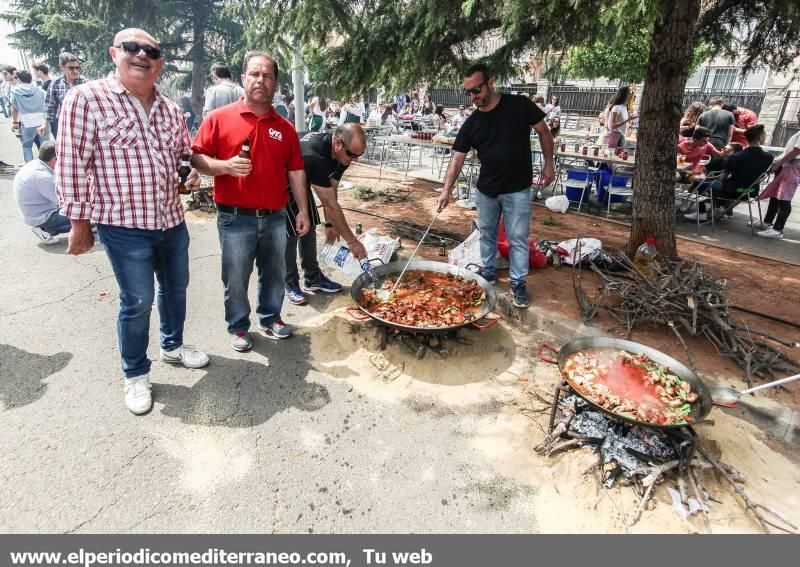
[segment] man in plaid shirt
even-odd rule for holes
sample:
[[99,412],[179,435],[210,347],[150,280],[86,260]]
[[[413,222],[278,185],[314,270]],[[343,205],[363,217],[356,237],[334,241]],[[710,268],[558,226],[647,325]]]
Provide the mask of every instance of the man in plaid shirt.
[[[95,244],[90,222],[94,222],[115,274],[120,291],[120,308],[117,326],[119,346],[125,378],[125,403],[134,414],[146,413],[152,406],[149,377],[151,363],[147,356],[150,317],[154,296],[153,273],[159,282],[157,301],[160,318],[160,360],[197,369],[208,364],[209,356],[183,343],[187,285],[189,280],[188,257],[189,237],[177,188],[177,167],[181,154],[190,152],[189,136],[180,108],[157,90],[155,84],[164,63],[158,42],[141,29],[127,29],[118,33],[109,51],[117,70],[104,79],[89,82],[71,89],[63,101],[57,149],[56,185],[63,213],[72,223],[67,253],[77,255],[87,252]],[[193,169],[185,185],[190,188],[199,186],[199,177]]]
[[63,74],[61,78],[51,82],[47,91],[45,103],[45,116],[42,125],[37,130],[37,134],[41,137],[45,136],[49,129],[55,139],[58,131],[58,120],[62,104],[67,92],[73,87],[87,82],[86,78],[81,75],[81,64],[76,55],[63,51],[59,56],[59,66]]

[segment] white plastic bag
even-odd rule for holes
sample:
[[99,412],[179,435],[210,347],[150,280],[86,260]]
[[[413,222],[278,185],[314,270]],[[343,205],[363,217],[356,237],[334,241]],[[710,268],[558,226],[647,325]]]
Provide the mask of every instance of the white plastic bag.
[[466,240],[453,249],[448,254],[448,263],[455,266],[460,266],[466,269],[469,264],[481,265],[480,244],[480,231],[476,229],[468,236]]
[[[342,271],[351,276],[357,276],[364,270],[364,266],[352,255],[348,246],[335,242],[329,242],[324,245],[320,254],[320,259],[325,265]],[[376,229],[372,229],[358,237],[367,251],[367,260],[379,259],[384,263],[388,263],[399,244],[399,240],[383,235],[377,235]],[[374,262],[371,266],[380,265],[380,262]]]
[[[594,238],[581,238],[579,256],[576,263],[580,264],[585,261],[595,259],[602,249],[602,242]],[[572,265],[578,245],[578,239],[571,239],[558,244],[556,251],[563,257],[562,260],[565,264]]]
[[557,212],[566,213],[569,207],[569,199],[564,195],[555,195],[546,199],[545,202],[546,207],[553,212]]

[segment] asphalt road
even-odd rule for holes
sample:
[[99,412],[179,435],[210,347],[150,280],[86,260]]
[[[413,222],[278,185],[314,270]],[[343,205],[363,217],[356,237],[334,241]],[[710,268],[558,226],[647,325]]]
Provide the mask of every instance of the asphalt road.
[[[313,332],[279,342],[256,336],[254,352],[240,355],[229,348],[223,316],[219,250],[214,222],[191,222],[191,278],[186,339],[211,355],[209,368],[191,371],[154,363],[151,375],[156,403],[149,415],[135,417],[124,407],[116,337],[117,287],[101,246],[78,258],[65,255],[66,245],[41,246],[18,216],[10,177],[0,178],[0,337],[0,532],[257,532],[261,533],[398,532],[536,532],[537,516],[530,501],[536,487],[520,485],[499,473],[475,441],[498,419],[514,387],[497,381],[492,370],[470,376],[471,400],[453,403],[458,387],[411,381],[387,395],[375,395],[381,386],[362,387],[374,376],[331,377],[315,369],[311,354]],[[311,307],[287,309],[285,320],[301,326],[324,311],[346,305],[347,297],[313,299]],[[20,152],[7,120],[0,118],[0,159],[19,163]],[[511,329],[503,332],[517,356],[523,356],[532,337],[511,338]],[[157,311],[153,309],[150,356],[157,356]]]

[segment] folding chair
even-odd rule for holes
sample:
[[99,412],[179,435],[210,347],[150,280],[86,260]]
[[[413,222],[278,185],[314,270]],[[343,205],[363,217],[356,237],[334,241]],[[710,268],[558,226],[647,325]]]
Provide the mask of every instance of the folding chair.
[[[623,196],[627,199],[633,196],[633,189],[632,185],[633,173],[633,167],[617,165],[612,168],[612,175],[609,180],[609,184],[606,190],[607,204],[607,218],[610,218],[610,206],[614,196]],[[614,178],[619,178],[622,177],[627,179],[625,186],[614,186],[613,183]]]
[[[731,211],[737,206],[746,200],[748,205],[749,224],[751,231],[751,236],[755,236],[755,230],[753,212],[753,206],[754,202],[758,209],[760,226],[763,222],[763,219],[758,196],[761,192],[761,186],[769,177],[771,172],[768,170],[763,173],[748,187],[738,189],[740,195],[726,207],[725,212]],[[755,188],[757,193],[754,196],[752,193]]]

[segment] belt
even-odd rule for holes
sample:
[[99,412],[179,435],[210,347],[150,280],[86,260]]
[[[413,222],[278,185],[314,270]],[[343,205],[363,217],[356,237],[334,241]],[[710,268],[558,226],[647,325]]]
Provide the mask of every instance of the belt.
[[217,204],[216,208],[220,211],[233,214],[262,217],[273,215],[283,212],[284,209],[253,209],[237,207],[221,204]]

